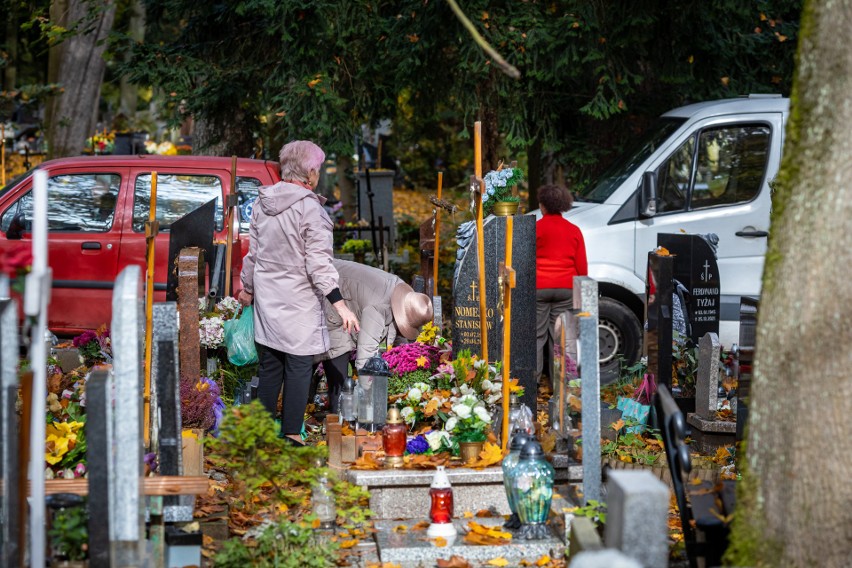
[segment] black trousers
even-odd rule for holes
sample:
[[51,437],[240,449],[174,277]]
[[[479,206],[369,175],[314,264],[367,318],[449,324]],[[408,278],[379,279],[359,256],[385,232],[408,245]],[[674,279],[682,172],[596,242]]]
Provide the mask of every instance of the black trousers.
[[278,398],[283,386],[281,426],[281,432],[286,435],[299,434],[302,428],[311,380],[313,355],[292,355],[263,346],[259,359],[259,372],[258,398],[272,416],[276,416]]

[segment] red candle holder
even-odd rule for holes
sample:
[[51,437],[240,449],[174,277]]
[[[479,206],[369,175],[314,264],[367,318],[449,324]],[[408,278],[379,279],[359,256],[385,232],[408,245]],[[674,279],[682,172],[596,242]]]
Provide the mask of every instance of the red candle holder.
[[385,454],[385,467],[390,468],[398,468],[403,466],[403,455],[406,447],[407,435],[407,428],[401,417],[399,410],[394,406],[388,411],[386,423],[382,429],[382,443]]
[[438,466],[429,491],[431,501],[430,516],[431,523],[426,534],[431,538],[441,537],[448,538],[454,537],[457,533],[456,529],[452,521],[453,513],[453,493],[447,475],[443,466]]

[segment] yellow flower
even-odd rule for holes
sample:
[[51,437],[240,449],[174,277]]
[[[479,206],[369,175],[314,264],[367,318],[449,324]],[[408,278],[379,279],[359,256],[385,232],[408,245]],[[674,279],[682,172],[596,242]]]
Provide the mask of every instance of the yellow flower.
[[50,465],[54,465],[60,462],[69,449],[69,439],[67,438],[58,437],[52,434],[47,437],[46,444],[46,450],[45,459]]
[[57,438],[61,438],[76,442],[77,436],[77,432],[84,424],[80,422],[54,422],[46,427],[46,433],[50,436],[54,436]]
[[426,357],[422,355],[416,359],[417,366],[420,367],[428,367],[428,361]]

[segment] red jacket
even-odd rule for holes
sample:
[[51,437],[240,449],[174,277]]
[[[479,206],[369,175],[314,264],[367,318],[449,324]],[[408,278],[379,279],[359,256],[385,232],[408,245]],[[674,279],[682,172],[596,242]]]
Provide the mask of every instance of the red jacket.
[[584,276],[588,274],[588,269],[584,238],[579,228],[558,214],[545,214],[536,224],[536,263],[537,289],[562,288],[573,289],[573,276]]

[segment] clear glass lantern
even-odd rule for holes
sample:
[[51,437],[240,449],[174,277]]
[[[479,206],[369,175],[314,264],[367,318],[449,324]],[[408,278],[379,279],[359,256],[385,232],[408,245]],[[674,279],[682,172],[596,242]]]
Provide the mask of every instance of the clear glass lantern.
[[385,361],[380,356],[376,355],[367,360],[363,368],[358,371],[358,426],[373,433],[380,430],[386,419],[388,396],[388,378],[391,374]]
[[511,512],[509,519],[505,522],[503,526],[510,529],[518,529],[521,525],[511,488],[512,486],[511,482],[513,471],[519,460],[520,452],[524,445],[534,438],[525,432],[518,432],[512,439],[510,446],[508,455],[503,459],[502,464],[503,479],[504,487]]
[[531,410],[525,404],[520,403],[517,395],[510,395],[509,416],[509,436],[508,443],[510,447],[513,438],[518,432],[523,432],[533,437],[535,432],[535,427]]
[[546,524],[552,499],[554,479],[554,470],[551,464],[546,460],[540,444],[536,441],[530,441],[520,450],[519,461],[512,471],[511,480],[512,496],[522,525],[516,535],[518,538],[533,539],[541,539],[550,537],[550,530]]
[[338,407],[339,419],[341,423],[346,422],[354,428],[357,420],[357,396],[355,392],[355,382],[351,377],[347,377],[344,381],[338,400]]
[[399,409],[394,405],[388,411],[386,424],[382,427],[382,443],[385,454],[385,467],[390,468],[395,468],[402,467],[407,438],[407,427],[400,415]]
[[430,487],[430,517],[431,523],[427,531],[427,536],[431,538],[441,537],[448,538],[456,536],[457,531],[452,521],[453,513],[453,492],[447,475],[444,466],[438,466]]
[[[327,473],[323,471],[312,488],[311,501],[312,512],[317,518],[320,524],[319,528],[327,530],[333,528],[337,517],[334,497],[329,479]],[[316,465],[320,467],[323,465],[320,459]]]

